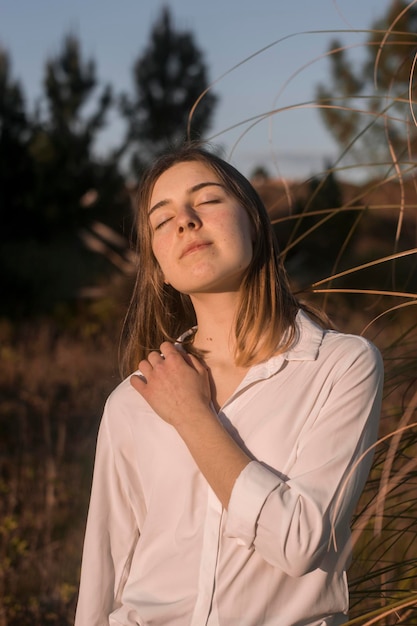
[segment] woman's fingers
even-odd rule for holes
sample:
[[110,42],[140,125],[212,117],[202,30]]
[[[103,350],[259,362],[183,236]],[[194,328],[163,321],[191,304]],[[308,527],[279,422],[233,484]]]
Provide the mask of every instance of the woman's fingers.
[[180,387],[182,387],[188,377],[187,371],[189,367],[197,374],[205,379],[208,374],[208,368],[205,363],[193,355],[179,350],[172,344],[168,342],[163,342],[160,347],[160,351],[154,351],[150,352],[147,358],[141,361],[138,366],[138,373],[134,376],[140,379],[140,385],[133,385],[139,389],[143,389],[143,384],[147,384],[152,381],[159,381],[161,384],[161,375],[164,385],[168,385],[168,379]]
[[156,351],[151,351],[153,352],[149,353],[147,361],[154,367],[154,366],[159,364],[160,363],[165,360],[165,356],[160,352]]

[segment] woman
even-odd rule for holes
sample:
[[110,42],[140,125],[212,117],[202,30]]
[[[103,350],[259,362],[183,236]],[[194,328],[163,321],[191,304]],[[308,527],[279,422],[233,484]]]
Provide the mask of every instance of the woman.
[[346,574],[350,519],[368,474],[372,453],[365,454],[377,437],[382,381],[382,365],[378,350],[363,338],[331,331],[294,299],[278,255],[267,212],[250,183],[229,164],[199,146],[188,145],[158,160],[141,184],[138,207],[139,266],[125,354],[126,371],[139,370],[124,380],[108,399],[100,429],[84,552],[76,626],[215,625],[261,626],[334,625],[346,622],[348,607]]

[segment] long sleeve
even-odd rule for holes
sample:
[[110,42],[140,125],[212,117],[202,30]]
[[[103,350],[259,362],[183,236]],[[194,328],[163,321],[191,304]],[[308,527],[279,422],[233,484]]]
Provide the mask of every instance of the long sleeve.
[[139,532],[133,511],[129,489],[129,482],[126,478],[126,470],[114,450],[113,433],[110,433],[107,403],[99,431],[91,495],[83,553],[80,588],[75,622],[75,626],[108,626],[110,613],[120,606],[120,594],[129,570],[131,556],[137,541]]
[[[298,438],[292,464],[285,472],[285,476],[279,472],[280,468],[274,468],[262,463],[262,458],[252,462],[242,471],[235,484],[229,505],[226,535],[237,539],[239,543],[256,550],[268,563],[280,568],[291,576],[300,576],[319,566],[325,556],[335,529],[335,538],[343,544],[348,539],[350,518],[367,478],[373,456],[371,451],[356,467],[356,462],[376,440],[378,430],[383,374],[382,360],[376,348],[360,338],[352,338],[340,353],[326,381],[315,380],[312,374],[311,392],[322,398],[316,414],[308,419]],[[336,545],[333,549],[339,550],[344,546]]]

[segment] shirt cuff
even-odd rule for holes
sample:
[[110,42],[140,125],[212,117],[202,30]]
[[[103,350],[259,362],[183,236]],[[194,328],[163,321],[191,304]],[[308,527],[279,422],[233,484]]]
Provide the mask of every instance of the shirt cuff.
[[238,477],[234,485],[228,506],[227,517],[225,528],[225,536],[232,538],[237,538],[239,544],[244,545],[249,549],[252,545],[255,539],[257,522],[263,506],[270,493],[284,482],[276,475],[259,463],[255,461],[251,461],[243,470]]

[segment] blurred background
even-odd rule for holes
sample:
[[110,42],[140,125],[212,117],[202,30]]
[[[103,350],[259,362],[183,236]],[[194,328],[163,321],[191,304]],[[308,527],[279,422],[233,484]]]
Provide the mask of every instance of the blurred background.
[[185,0],[157,2],[78,0],[65,4],[47,0],[11,2],[0,0],[0,539],[0,626],[70,625],[73,621],[97,430],[105,398],[120,381],[118,366],[119,338],[135,274],[134,199],[145,167],[169,146],[188,137],[204,139],[253,181],[269,210],[293,287],[299,296],[325,308],[340,329],[366,335],[382,350],[387,371],[381,431],[373,471],[353,523],[355,558],[351,571],[352,623],[391,624],[417,624],[416,458],[417,346],[415,305],[417,301],[416,102],[417,1],[397,0],[301,0],[294,4],[271,0],[198,3]]

